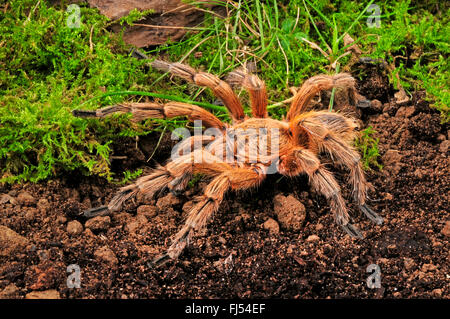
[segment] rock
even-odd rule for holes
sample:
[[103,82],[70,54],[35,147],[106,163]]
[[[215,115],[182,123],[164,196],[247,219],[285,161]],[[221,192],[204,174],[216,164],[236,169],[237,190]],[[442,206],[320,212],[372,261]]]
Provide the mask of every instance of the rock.
[[24,248],[28,244],[28,240],[7,227],[0,225],[0,256],[8,256],[13,253],[19,250]]
[[382,112],[383,108],[383,105],[379,100],[375,99],[370,102],[370,108],[375,111],[378,112]]
[[17,199],[18,203],[25,206],[30,206],[36,204],[37,201],[36,200],[32,195],[25,191],[18,193]]
[[387,151],[386,152],[382,158],[383,162],[385,165],[385,171],[389,171],[391,174],[395,175],[399,173],[402,167],[402,163],[401,162],[402,156],[399,151],[391,149]]
[[137,250],[142,253],[150,255],[154,255],[158,253],[159,253],[159,249],[156,247],[152,245],[136,245]]
[[415,266],[415,263],[413,259],[411,258],[404,258],[404,266],[407,271],[411,271]]
[[63,216],[58,216],[56,220],[57,223],[61,224],[65,224],[67,222],[67,218]]
[[50,205],[47,199],[45,198],[41,198],[37,203],[37,207],[41,212],[46,212],[50,210]]
[[180,199],[171,193],[170,193],[165,196],[161,198],[157,201],[156,205],[158,209],[164,211],[180,203]]
[[35,212],[32,208],[28,208],[24,216],[24,217],[27,222],[30,222],[34,221],[36,216],[35,217]]
[[383,162],[387,165],[391,165],[395,163],[400,162],[402,158],[402,156],[399,151],[391,149],[387,151],[386,152],[383,157]]
[[34,290],[48,290],[46,289],[54,288],[64,275],[64,265],[61,264],[61,262],[57,262],[49,261],[45,258],[43,262],[37,265],[30,266],[25,272],[25,280],[29,289]]
[[320,240],[320,238],[316,235],[311,235],[305,240],[308,242],[316,242]]
[[431,264],[424,264],[421,269],[424,272],[432,272],[438,268],[435,265]]
[[148,219],[150,219],[157,215],[157,209],[155,206],[149,205],[142,205],[137,208],[137,215],[142,215],[146,217]]
[[415,110],[414,106],[410,106],[406,107],[407,106],[401,106],[397,111],[395,116],[398,117],[409,117],[413,115],[415,111]]
[[392,114],[391,114],[394,109],[394,105],[391,103],[388,102],[383,104],[383,113],[385,113],[389,115],[394,115]]
[[83,233],[83,237],[93,239],[97,238],[96,237],[96,236],[90,229],[86,228]]
[[315,227],[316,231],[319,231],[323,229],[324,227],[321,223],[317,223]]
[[125,229],[130,233],[134,233],[147,223],[147,218],[143,215],[138,215],[134,218],[133,218],[126,224]]
[[264,229],[269,230],[270,233],[273,234],[278,234],[279,232],[279,226],[277,222],[274,219],[270,218],[263,224]]
[[26,295],[25,299],[60,299],[60,296],[59,292],[53,289],[52,290],[40,291],[35,291],[31,292]]
[[75,220],[71,221],[67,224],[67,231],[70,235],[75,236],[80,235],[83,231],[83,227],[81,223]]
[[274,197],[274,210],[277,216],[278,221],[283,228],[288,229],[294,231],[298,231],[302,229],[302,225],[305,219],[306,215],[306,210],[304,205],[298,200],[294,196],[290,195],[286,196],[279,194]]
[[103,231],[109,228],[110,224],[111,224],[111,220],[109,216],[98,216],[91,219],[90,219],[85,223],[85,227],[92,230],[93,231]]
[[17,299],[19,296],[19,290],[14,284],[10,284],[4,288],[0,293],[0,299]]
[[450,220],[447,220],[442,230],[441,231],[442,234],[447,237],[450,237]]
[[103,246],[95,251],[94,255],[96,260],[106,263],[112,267],[116,267],[118,263],[118,260],[116,256],[112,250],[108,247],[107,246]]
[[15,198],[8,194],[2,194],[0,197],[0,204],[5,204],[9,202],[10,203],[14,205],[15,205],[17,204],[17,200]]
[[122,225],[127,223],[129,219],[133,218],[132,217],[132,215],[128,213],[124,212],[119,212],[121,213],[116,213],[111,216],[112,221],[116,224],[120,224]]
[[446,136],[443,134],[439,134],[437,138],[437,141],[442,142],[446,140]]
[[404,89],[401,87],[399,91],[394,94],[395,99],[397,104],[400,105],[406,104],[409,100],[410,100]]
[[440,143],[439,150],[442,153],[447,153],[449,149],[450,145],[450,140],[444,140],[444,141]]
[[441,297],[443,292],[442,289],[434,289],[432,292],[433,297]]

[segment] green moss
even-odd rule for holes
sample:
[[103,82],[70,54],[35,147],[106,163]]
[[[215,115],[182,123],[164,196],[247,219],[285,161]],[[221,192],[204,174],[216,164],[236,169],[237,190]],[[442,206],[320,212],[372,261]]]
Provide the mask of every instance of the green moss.
[[[140,124],[131,124],[126,115],[114,116],[101,121],[81,119],[72,116],[71,111],[80,107],[94,109],[126,100],[140,101],[143,97],[115,94],[92,100],[100,95],[125,91],[145,91],[213,105],[216,99],[210,91],[197,88],[178,79],[168,80],[168,76],[148,68],[148,61],[135,59],[129,56],[130,48],[123,43],[121,36],[108,32],[106,27],[113,23],[85,4],[80,4],[80,28],[68,28],[66,7],[52,7],[46,1],[12,0],[0,12],[0,182],[38,181],[76,170],[113,179],[109,161],[111,145],[124,136],[131,137],[186,125],[184,120],[149,120]],[[345,0],[333,2],[327,0],[253,1],[220,2],[231,13],[225,18],[218,18],[214,13],[206,13],[204,24],[190,31],[180,41],[164,44],[145,53],[152,57],[163,56],[165,60],[180,61],[221,76],[245,62],[256,62],[261,77],[267,84],[270,105],[291,97],[289,86],[300,86],[306,78],[321,73],[335,73],[328,65],[345,51],[341,36],[347,31],[356,41],[366,56],[385,59],[392,67],[391,80],[394,86],[398,86],[396,74],[407,92],[424,89],[435,107],[441,111],[443,121],[449,121],[449,22],[449,10],[436,1],[421,2],[401,1],[375,1],[381,10],[380,28],[369,28],[366,23],[369,13],[362,13],[370,1],[361,3]],[[362,153],[366,143],[366,168],[375,164],[369,159],[375,156],[374,141],[367,132],[366,141],[360,141]],[[120,25],[131,24],[146,14],[134,11],[116,23]],[[287,106],[269,108],[271,115],[278,118],[284,116]],[[330,61],[302,39],[314,42],[332,57]],[[349,57],[340,58],[341,69],[348,67]],[[219,106],[214,112],[219,118],[228,119]],[[138,173],[125,173],[127,181]],[[248,98],[245,92],[238,92],[245,102]]]
[[[2,175],[0,181],[4,182],[23,181],[37,181],[58,175],[65,171],[80,170],[86,173],[112,177],[109,167],[110,144],[122,135],[133,136],[145,134],[144,125],[131,127],[126,116],[114,117],[103,122],[74,118],[71,113],[83,100],[107,91],[111,91],[142,87],[147,81],[144,63],[128,56],[128,49],[120,39],[104,30],[108,20],[93,9],[81,7],[81,23],[79,28],[69,28],[66,23],[68,16],[67,12],[48,6],[43,0],[36,6],[36,1],[11,1],[5,13],[1,9],[0,28],[0,62],[0,164]],[[110,97],[91,107],[118,102],[123,97]]]
[[361,162],[362,162],[364,170],[368,170],[374,167],[380,170],[382,169],[382,165],[378,163],[378,157],[380,156],[378,146],[379,139],[372,136],[376,134],[376,132],[373,128],[369,126],[369,127],[361,131],[360,137],[355,141],[355,145],[361,154],[362,158]]

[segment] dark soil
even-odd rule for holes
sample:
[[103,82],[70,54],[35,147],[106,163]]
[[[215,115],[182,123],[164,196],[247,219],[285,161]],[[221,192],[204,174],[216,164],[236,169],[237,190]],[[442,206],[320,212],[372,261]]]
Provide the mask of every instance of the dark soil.
[[[30,185],[0,186],[0,225],[6,226],[27,239],[28,243],[17,251],[0,257],[0,293],[2,297],[13,296],[22,298],[32,291],[57,290],[62,298],[371,298],[450,298],[449,243],[449,126],[440,124],[440,114],[429,107],[422,92],[416,92],[410,102],[401,106],[396,104],[387,80],[376,67],[365,66],[365,77],[359,86],[362,95],[381,101],[362,111],[361,122],[376,129],[384,169],[367,171],[367,177],[373,187],[369,203],[386,221],[379,227],[360,214],[350,199],[350,188],[345,184],[346,172],[336,169],[336,176],[340,180],[355,222],[365,235],[363,240],[352,239],[337,227],[325,199],[310,191],[305,177],[290,179],[272,175],[257,189],[244,193],[229,193],[205,232],[198,234],[178,260],[156,269],[147,264],[170,245],[170,239],[182,226],[193,198],[200,193],[205,182],[198,183],[178,198],[164,193],[157,199],[138,198],[129,201],[119,214],[88,222],[78,215],[81,210],[107,203],[119,186],[110,185],[101,179],[70,175],[44,184]],[[277,194],[292,195],[303,203],[306,209],[306,217],[299,232],[283,227],[268,230],[263,224],[270,218],[277,221],[273,200]],[[146,167],[146,161],[160,137],[156,133],[140,141],[136,150],[134,141],[125,141],[115,149],[115,156],[127,155],[127,160],[117,159],[113,166],[118,172],[124,168]],[[81,271],[81,289],[67,288],[67,265],[78,264]],[[370,289],[365,280],[371,275],[366,270],[370,264],[379,265],[381,272],[381,288]],[[170,156],[172,141],[166,136],[151,162],[162,162]]]

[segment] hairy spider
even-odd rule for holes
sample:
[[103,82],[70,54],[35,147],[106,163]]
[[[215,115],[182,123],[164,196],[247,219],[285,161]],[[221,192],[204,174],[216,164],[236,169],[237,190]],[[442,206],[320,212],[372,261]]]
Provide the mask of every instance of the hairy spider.
[[[356,124],[353,119],[332,111],[313,111],[305,112],[305,108],[314,96],[321,91],[340,87],[349,91],[351,103],[355,103],[357,96],[354,77],[346,73],[334,75],[319,75],[308,79],[294,96],[285,120],[276,120],[268,117],[267,106],[268,101],[265,84],[255,75],[241,69],[231,72],[227,80],[232,84],[241,86],[249,92],[253,117],[247,117],[239,100],[228,83],[211,74],[199,72],[187,65],[156,60],[151,64],[154,68],[169,72],[197,85],[209,87],[217,97],[221,99],[228,110],[233,124],[225,123],[209,112],[198,106],[179,102],[159,103],[126,103],[112,106],[93,111],[73,111],[76,116],[104,117],[114,112],[131,112],[133,121],[140,121],[149,118],[167,118],[186,116],[191,120],[201,120],[204,128],[214,128],[222,134],[196,135],[185,139],[181,144],[190,151],[173,159],[166,165],[155,168],[150,175],[139,178],[134,184],[121,188],[108,205],[88,210],[83,213],[88,218],[101,215],[107,215],[120,209],[123,202],[139,193],[151,195],[165,189],[175,192],[183,191],[194,173],[201,173],[211,178],[202,195],[196,199],[196,203],[189,213],[184,226],[176,235],[166,253],[155,259],[154,264],[160,265],[179,256],[187,244],[195,229],[201,229],[218,208],[228,190],[243,190],[260,185],[274,165],[277,173],[291,177],[306,173],[313,189],[327,198],[337,223],[352,237],[362,238],[360,231],[352,224],[337,181],[319,160],[319,153],[328,153],[335,163],[349,170],[349,182],[352,186],[354,199],[363,213],[378,225],[384,220],[365,204],[368,187],[362,168],[359,154],[352,146],[356,133]],[[254,137],[259,138],[264,143],[255,143]]]

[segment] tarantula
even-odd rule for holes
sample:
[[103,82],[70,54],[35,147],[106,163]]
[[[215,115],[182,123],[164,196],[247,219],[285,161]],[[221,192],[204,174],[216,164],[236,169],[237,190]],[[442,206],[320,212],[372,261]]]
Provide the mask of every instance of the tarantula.
[[[154,265],[160,265],[179,256],[187,244],[195,229],[204,228],[208,220],[218,208],[228,190],[243,190],[260,185],[274,165],[277,173],[291,177],[306,173],[313,189],[327,198],[336,221],[351,237],[362,238],[360,231],[352,224],[337,181],[319,160],[319,153],[328,153],[335,163],[349,170],[349,182],[352,186],[354,199],[363,213],[376,224],[381,224],[383,219],[366,205],[367,183],[361,166],[359,153],[351,146],[357,134],[354,120],[339,113],[327,111],[313,111],[305,112],[305,108],[314,96],[321,91],[339,87],[347,89],[354,104],[357,98],[354,78],[347,73],[314,76],[306,81],[294,96],[285,120],[276,120],[268,117],[266,84],[255,75],[242,68],[231,72],[226,82],[211,74],[199,72],[187,65],[156,60],[152,63],[152,67],[172,74],[200,86],[207,86],[220,99],[228,110],[233,124],[226,124],[200,106],[177,102],[162,104],[154,102],[144,103],[124,103],[92,111],[76,110],[73,114],[84,117],[104,117],[115,112],[128,112],[132,114],[132,120],[139,121],[149,118],[167,118],[186,116],[191,120],[201,120],[204,128],[213,128],[222,133],[215,136],[210,134],[196,135],[182,140],[182,149],[188,152],[173,159],[167,165],[155,167],[149,175],[139,178],[134,184],[121,188],[108,205],[84,211],[86,218],[102,215],[107,215],[120,209],[123,202],[139,193],[150,195],[165,189],[175,192],[183,191],[193,174],[200,173],[212,178],[204,190],[204,194],[196,198],[196,203],[189,213],[185,224],[176,235],[166,253],[154,260]],[[239,85],[248,91],[251,105],[252,117],[247,117],[239,100],[229,84]],[[265,147],[269,151],[250,154],[255,147],[260,150]],[[255,143],[254,136],[265,143]]]

